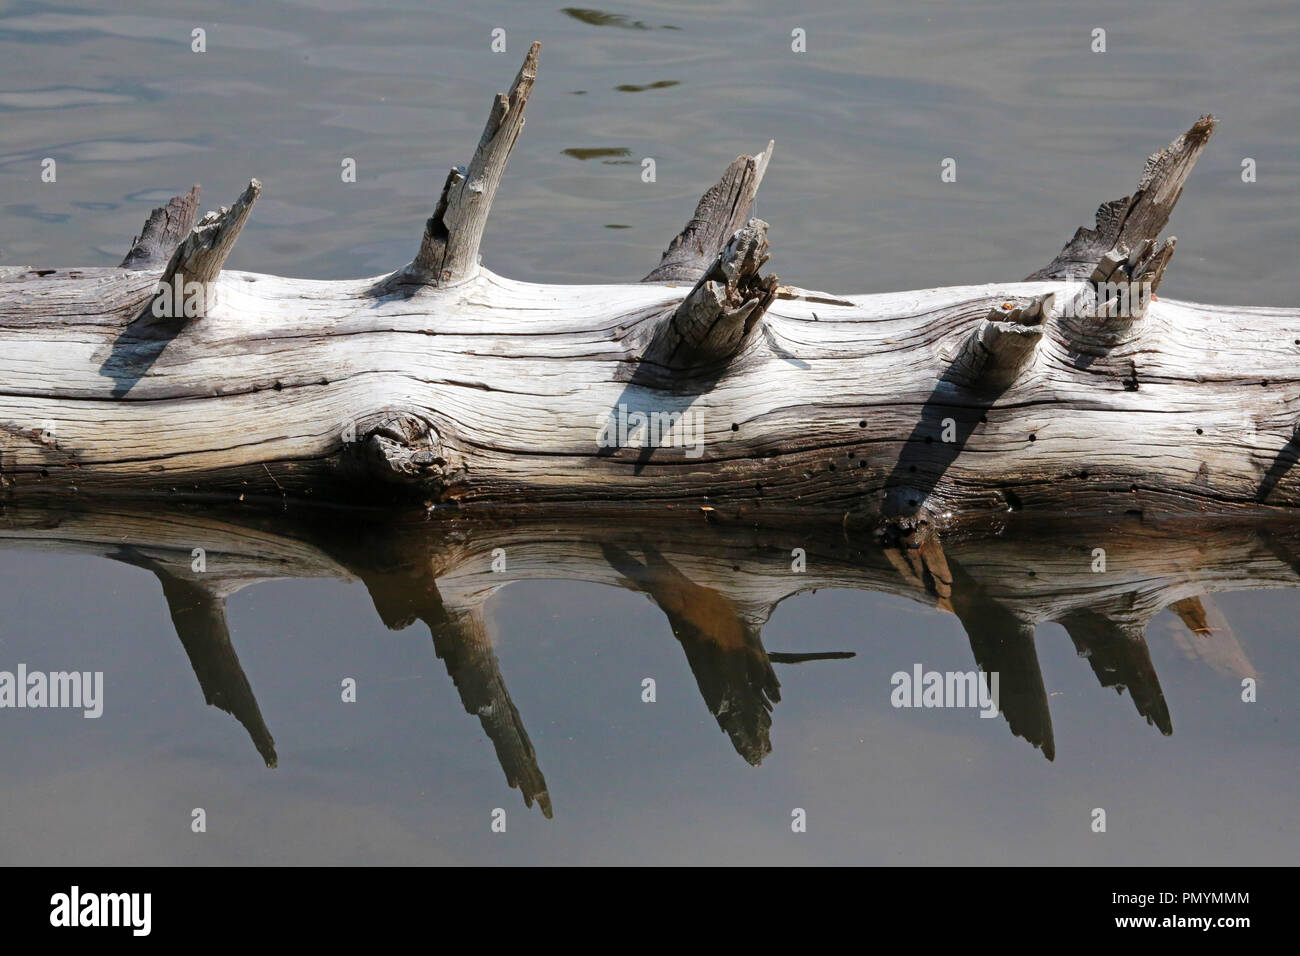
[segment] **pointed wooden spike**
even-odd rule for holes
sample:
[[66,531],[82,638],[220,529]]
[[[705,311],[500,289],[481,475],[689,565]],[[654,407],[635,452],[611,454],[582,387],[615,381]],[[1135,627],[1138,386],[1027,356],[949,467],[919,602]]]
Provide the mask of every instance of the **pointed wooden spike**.
[[[552,806],[548,788],[523,720],[508,691],[481,606],[451,607],[444,604],[430,579],[428,586],[409,594],[409,613],[417,615],[429,626],[437,658],[443,660],[467,713],[477,716],[492,744],[509,786],[520,790],[526,805],[531,808],[535,799],[546,819],[552,818]],[[366,583],[385,622],[391,626],[395,616],[404,618],[394,602],[392,583],[383,585],[370,576]]]
[[1145,625],[1139,622],[1114,620],[1094,610],[1079,610],[1062,617],[1059,622],[1067,631],[1080,655],[1087,658],[1102,687],[1114,687],[1120,690],[1127,689],[1139,714],[1167,736],[1173,734],[1169,710],[1144,637]]
[[163,206],[154,209],[148,218],[140,235],[133,239],[131,248],[119,268],[138,270],[157,268],[165,265],[179,244],[183,241],[193,228],[199,208],[200,186],[196,184],[185,194],[172,198]]
[[155,573],[160,581],[176,631],[189,659],[207,703],[235,717],[245,729],[268,767],[274,767],[278,764],[274,741],[265,723],[253,691],[232,644],[226,619],[224,598],[208,588],[155,567]]
[[1101,204],[1097,212],[1095,229],[1081,228],[1051,263],[1028,277],[1026,281],[1089,278],[1107,253],[1120,247],[1130,250],[1145,240],[1154,240],[1165,226],[1182,190],[1185,181],[1203,150],[1216,124],[1214,117],[1205,115],[1167,147],[1149,157],[1137,190],[1131,196]]
[[740,156],[727,168],[719,182],[708,189],[699,202],[694,214],[682,231],[672,240],[662,256],[660,264],[644,278],[642,282],[695,283],[704,275],[732,237],[750,218],[752,206],[774,148],[774,141],[769,141],[766,150],[753,156]]
[[425,554],[423,559],[404,553],[396,563],[375,567],[368,563],[348,565],[350,572],[362,580],[384,625],[392,630],[403,630],[419,620],[426,624],[432,637],[436,656],[443,661],[467,713],[478,717],[510,787],[519,789],[528,808],[536,801],[545,817],[552,818],[552,807],[546,781],[521,716],[510,695],[493,646],[481,599],[445,597],[438,587],[438,571]]
[[949,558],[947,562],[953,578],[951,606],[966,631],[974,657],[981,671],[998,675],[998,705],[1014,735],[1021,737],[1043,752],[1049,761],[1054,759],[1054,738],[1048,701],[1034,642],[1035,629],[1033,624],[1018,617],[987,593],[956,560]]
[[453,169],[446,181],[434,215],[428,220],[420,249],[411,265],[398,273],[403,281],[445,286],[473,277],[479,269],[479,249],[491,207],[512,150],[524,124],[524,110],[535,83],[541,43],[533,42],[509,92],[494,97],[487,122],[471,161],[465,170]]
[[[153,302],[154,314],[173,318],[206,316],[215,303],[214,285],[262,189],[261,183],[254,178],[233,205],[205,215],[175,250],[159,282],[160,293]],[[162,307],[163,300],[170,302],[171,308]],[[201,295],[196,294],[201,286]]]
[[1211,630],[1202,600],[1198,597],[1192,597],[1177,601],[1170,605],[1170,609],[1180,618],[1190,631],[1200,637],[1210,637]]
[[1179,600],[1169,607],[1186,626],[1187,630],[1175,629],[1174,640],[1189,658],[1208,665],[1218,673],[1237,678],[1256,677],[1257,671],[1235,634],[1234,630],[1220,608],[1207,596]]
[[720,591],[693,583],[651,545],[642,545],[643,560],[609,542],[600,543],[605,559],[624,577],[630,587],[647,594],[667,616],[674,635],[681,644],[704,701],[739,755],[755,767],[771,752],[770,730],[772,705],[780,700],[780,685],[761,641],[761,628]]
[[238,586],[222,585],[216,577],[201,582],[158,561],[131,545],[121,545],[106,557],[152,572],[160,582],[175,629],[197,678],[206,703],[231,715],[244,727],[268,768],[277,766],[275,744],[262,716],[256,698],[231,641],[225,614],[225,597]]

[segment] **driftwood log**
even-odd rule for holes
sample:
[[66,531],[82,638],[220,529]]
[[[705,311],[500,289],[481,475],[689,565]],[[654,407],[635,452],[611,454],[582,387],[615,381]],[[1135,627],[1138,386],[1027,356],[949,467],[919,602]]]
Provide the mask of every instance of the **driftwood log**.
[[[779,667],[870,649],[863,693],[889,694],[889,673],[910,655],[898,634],[876,634],[867,623],[855,634],[821,635],[769,653],[761,631],[782,600],[821,587],[862,589],[903,596],[954,614],[968,635],[973,663],[1000,676],[999,708],[1011,729],[1053,759],[1055,750],[1048,690],[1040,673],[1034,637],[1037,624],[1059,622],[1102,686],[1127,692],[1140,717],[1168,736],[1179,708],[1191,709],[1195,700],[1166,700],[1147,648],[1147,625],[1166,608],[1186,626],[1172,635],[1186,655],[1224,674],[1224,694],[1237,696],[1241,677],[1255,677],[1253,667],[1208,595],[1216,592],[1300,585],[1300,523],[1260,519],[1151,519],[1128,516],[1058,525],[1023,515],[1002,515],[996,527],[950,533],[941,546],[934,537],[887,540],[846,533],[839,521],[791,522],[772,529],[686,511],[602,521],[575,507],[518,519],[450,511],[329,511],[290,504],[288,512],[249,507],[60,498],[10,503],[0,513],[0,547],[103,556],[155,574],[206,701],[239,719],[269,766],[277,761],[275,746],[232,642],[225,616],[225,599],[251,584],[281,578],[331,578],[362,582],[386,627],[426,626],[468,713],[478,717],[511,784],[550,815],[546,780],[493,646],[488,606],[498,591],[519,580],[578,580],[641,591],[662,609],[695,677],[706,706],[743,759],[757,765],[771,751],[773,706],[781,699]],[[195,571],[193,549],[205,550],[203,571]],[[629,693],[638,692],[641,673],[627,675]]]
[[486,128],[468,166],[450,171],[413,261],[389,276],[313,282],[221,269],[261,189],[255,179],[234,204],[197,221],[198,188],[155,211],[119,268],[0,268],[0,484],[10,498],[32,492],[297,498],[368,503],[409,498],[435,505],[536,506],[572,502],[714,507],[749,516],[818,512],[941,526],[963,516],[1011,511],[1087,514],[1270,513],[1300,505],[1297,352],[1300,348],[1300,310],[1200,305],[1155,296],[1175,244],[1158,236],[1215,124],[1206,116],[1149,161],[1133,195],[1101,206],[1094,229],[1081,228],[1052,262],[1023,281],[864,296],[823,294],[786,286],[767,273],[766,224],[748,215],[772,149],[734,162],[642,284],[546,285],[510,281],[479,266],[478,246],[534,81],[539,52],[535,43],[509,92],[494,98]]

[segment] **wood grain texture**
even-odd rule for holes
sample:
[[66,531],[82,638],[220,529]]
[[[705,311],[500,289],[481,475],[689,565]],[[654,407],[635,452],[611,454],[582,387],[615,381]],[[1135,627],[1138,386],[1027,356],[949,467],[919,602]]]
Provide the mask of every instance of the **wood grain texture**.
[[[378,490],[359,454],[397,418],[408,425],[393,441],[421,445],[429,456],[409,481],[410,492],[446,502],[503,504],[551,501],[730,502],[761,509],[934,513],[1069,507],[1085,512],[1208,511],[1297,505],[1295,424],[1300,413],[1298,310],[1211,306],[1160,298],[1135,330],[1100,349],[1076,342],[1065,319],[1048,317],[1027,367],[997,399],[945,377],[971,333],[1005,300],[1074,293],[1059,283],[1005,284],[826,299],[792,289],[774,300],[747,346],[714,381],[636,379],[645,342],[688,290],[651,285],[578,287],[519,284],[485,271],[469,285],[374,298],[374,280],[321,282],[225,271],[217,278],[218,302],[208,318],[163,329],[137,318],[154,285],[149,276],[114,269],[12,277],[0,286],[0,479],[9,495],[43,489],[318,495],[374,501],[409,487],[399,482]],[[680,443],[651,447],[634,433],[619,448],[601,444],[618,418],[637,413],[687,416]]]

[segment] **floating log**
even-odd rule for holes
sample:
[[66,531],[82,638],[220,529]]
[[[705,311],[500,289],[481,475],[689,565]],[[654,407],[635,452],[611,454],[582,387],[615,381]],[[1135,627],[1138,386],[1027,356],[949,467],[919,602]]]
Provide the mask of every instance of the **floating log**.
[[[740,508],[753,517],[816,513],[943,528],[966,517],[1018,511],[1057,515],[1280,513],[1300,506],[1300,481],[1294,473],[1300,402],[1292,341],[1300,342],[1300,309],[1203,305],[1155,297],[1175,244],[1158,236],[1215,124],[1208,115],[1150,160],[1133,195],[1101,206],[1095,228],[1080,230],[1051,263],[1024,281],[869,295],[830,295],[778,284],[768,273],[766,225],[749,214],[773,148],[733,162],[644,282],[624,285],[547,285],[510,281],[479,265],[478,248],[536,76],[539,48],[534,44],[509,91],[494,98],[482,137],[468,165],[450,172],[413,262],[383,277],[318,282],[224,269],[224,262],[257,194],[256,180],[234,206],[191,225],[198,198],[192,191],[154,213],[120,269],[0,269],[0,489],[10,497],[40,492],[324,500],[371,505],[413,501],[448,507],[538,508],[572,502]],[[170,279],[182,273],[202,287],[195,312],[149,308]]]

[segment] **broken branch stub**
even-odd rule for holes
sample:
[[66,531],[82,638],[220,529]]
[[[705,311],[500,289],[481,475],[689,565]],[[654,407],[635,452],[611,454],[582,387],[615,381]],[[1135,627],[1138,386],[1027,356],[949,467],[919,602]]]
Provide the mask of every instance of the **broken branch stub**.
[[262,188],[261,183],[254,178],[233,205],[205,215],[175,250],[159,282],[159,291],[152,303],[155,316],[171,318],[206,316],[215,303],[214,284],[239,235]]
[[1095,295],[1095,310],[1098,318],[1134,321],[1145,316],[1151,298],[1157,289],[1176,246],[1176,237],[1159,244],[1153,239],[1144,239],[1131,249],[1122,244],[1104,255],[1088,278]]
[[1138,337],[1177,244],[1176,236],[1162,242],[1146,238],[1131,249],[1121,245],[1105,253],[1075,295],[1066,298],[1067,308],[1063,309],[1060,324],[1064,338],[1071,348],[1082,354],[1103,355],[1113,350],[1120,344]]
[[759,276],[759,270],[769,260],[766,222],[752,218],[746,226],[735,233],[691,291],[664,323],[656,344],[661,360],[669,366],[723,361],[736,354],[775,297],[779,281],[775,275]]
[[1148,158],[1137,190],[1130,196],[1104,203],[1097,209],[1095,229],[1081,227],[1050,264],[1027,277],[1026,281],[1057,279],[1088,279],[1107,252],[1122,247],[1127,250],[1136,249],[1146,240],[1155,240],[1165,226],[1182,190],[1184,183],[1202,152],[1216,124],[1215,118],[1208,114],[1199,118],[1188,131]]
[[964,340],[948,373],[949,379],[977,391],[1001,393],[1011,386],[1022,373],[1032,365],[1035,349],[1042,337],[1045,318],[1050,316],[1055,294],[1049,293],[1026,301],[1008,300],[993,308],[988,315]]
[[730,239],[749,219],[752,206],[774,148],[774,141],[770,141],[764,151],[752,156],[740,156],[730,164],[720,180],[703,194],[692,217],[663,253],[660,264],[645,277],[641,282],[695,282],[703,276]]
[[185,194],[172,198],[163,206],[154,209],[148,218],[140,235],[133,239],[132,246],[118,268],[137,270],[152,268],[166,263],[176,248],[190,232],[194,225],[199,208],[200,186],[196,184]]
[[1139,714],[1168,737],[1173,731],[1169,709],[1153,665],[1145,638],[1148,621],[1121,614],[1113,617],[1106,611],[1114,609],[1098,608],[1078,608],[1061,617],[1059,623],[1065,628],[1081,657],[1085,657],[1103,687],[1113,687],[1120,691],[1127,689]]
[[478,271],[479,249],[493,200],[505,170],[511,152],[524,124],[524,110],[536,78],[540,43],[534,41],[508,93],[495,95],[483,133],[469,165],[466,169],[453,168],[446,179],[434,214],[427,222],[420,249],[406,272],[408,277],[425,284],[445,286],[470,278]]

